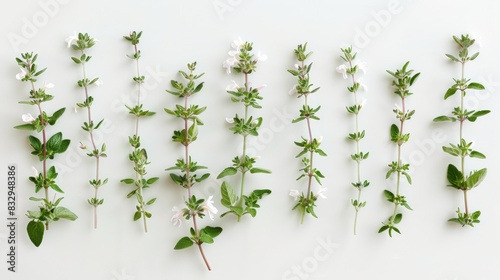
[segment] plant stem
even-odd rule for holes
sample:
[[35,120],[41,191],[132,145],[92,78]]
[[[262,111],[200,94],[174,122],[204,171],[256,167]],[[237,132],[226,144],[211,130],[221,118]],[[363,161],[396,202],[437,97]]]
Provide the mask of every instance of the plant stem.
[[[95,143],[93,132],[93,126],[89,129],[88,133],[91,141],[93,157],[95,158],[95,179],[96,185],[94,185],[94,206],[93,204],[94,210],[94,229],[97,229],[97,211],[98,203],[97,205],[98,190],[99,186],[96,184],[99,182],[100,154],[93,154],[93,152],[97,150],[97,147]],[[91,109],[91,105],[87,103],[87,120],[90,127],[93,122]],[[85,61],[82,61],[81,64],[82,66],[83,78],[84,82],[87,78],[86,73]],[[88,84],[84,83],[85,100],[88,100],[89,96],[88,89]],[[84,52],[82,49],[81,53],[84,54]]]
[[[211,267],[204,253],[201,242],[198,242],[196,243],[197,245],[203,260],[208,270],[211,271]],[[199,239],[199,232],[197,227],[196,216],[197,215],[193,215],[193,220],[194,228],[197,239]]]
[[[460,94],[460,110],[463,114],[464,110],[464,101],[465,91],[466,90],[460,89],[461,93]],[[467,189],[463,190],[464,194],[465,215],[467,218],[469,213],[468,209],[467,194]],[[461,154],[461,171],[463,175],[464,179],[465,177],[465,156]],[[462,141],[463,137],[463,124],[464,120],[462,117],[460,120],[460,136],[459,143]],[[464,81],[465,71],[465,61],[462,61],[461,66],[461,80]]]
[[[243,201],[245,181],[245,176],[247,171],[248,170],[245,169],[241,170],[242,175],[241,176],[240,193],[238,205],[241,207],[243,206]],[[242,163],[247,160],[246,159],[247,138],[247,134],[243,135],[243,142],[242,155],[240,161]],[[248,92],[249,88],[248,73],[244,72],[245,86],[245,91]],[[244,111],[244,123],[246,123],[248,119],[248,105],[245,104]],[[238,215],[238,219],[237,217],[238,223],[242,217]]]

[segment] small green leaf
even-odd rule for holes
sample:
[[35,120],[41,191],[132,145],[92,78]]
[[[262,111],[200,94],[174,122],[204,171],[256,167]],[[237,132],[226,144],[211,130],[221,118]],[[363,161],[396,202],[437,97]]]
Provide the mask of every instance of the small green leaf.
[[466,87],[469,89],[483,90],[486,88],[483,85],[478,83],[473,82],[471,83]]
[[150,200],[145,204],[148,205],[152,205],[156,200],[156,198],[154,198]]
[[394,224],[396,224],[400,223],[400,222],[402,219],[402,213],[399,213],[395,215],[394,220],[393,219]]
[[174,248],[174,250],[178,250],[186,248],[191,246],[195,243],[188,237],[186,236],[182,238],[177,242],[177,243]]
[[204,231],[208,234],[213,238],[217,237],[222,231],[223,229],[220,227],[214,227],[207,226],[201,230]]
[[36,130],[36,127],[32,124],[24,124],[20,125],[13,127],[16,129],[32,131]]
[[66,219],[73,221],[77,219],[78,218],[77,215],[68,209],[64,207],[59,206],[54,209],[54,214],[57,218]]
[[440,116],[433,119],[434,122],[448,121],[452,121],[452,122],[456,121],[456,118],[445,116]]
[[472,158],[485,159],[486,159],[486,156],[483,154],[477,151],[472,151],[469,156]]
[[33,220],[28,223],[27,228],[28,235],[33,244],[37,247],[40,245],[43,239],[44,233],[45,228],[43,223],[39,221],[33,221]]
[[237,173],[237,169],[233,167],[228,167],[224,169],[217,177],[217,179],[219,179],[227,176],[234,175]]
[[200,233],[200,240],[204,243],[210,244],[214,243],[214,241],[212,237],[203,230],[201,230]]
[[396,142],[399,138],[399,129],[397,125],[393,124],[392,123],[390,130],[391,141],[392,141]]
[[233,188],[230,186],[225,182],[223,182],[221,188],[221,196],[222,194],[221,204],[229,208],[229,207],[234,206],[238,198]]
[[456,87],[452,87],[450,88],[449,88],[445,94],[444,98],[445,100],[450,97],[454,95],[458,89]]
[[467,189],[471,189],[479,185],[484,179],[487,173],[487,170],[488,169],[484,168],[483,169],[472,172],[472,174],[468,176],[465,183]]
[[271,171],[267,169],[259,168],[255,167],[255,168],[250,169],[250,173],[254,174],[255,173],[262,173],[269,174],[273,173]]
[[141,212],[140,211],[136,211],[134,214],[133,220],[135,221],[139,220],[142,216]]
[[122,179],[120,182],[127,184],[132,184],[136,181],[134,179],[128,178],[126,179]]
[[452,164],[449,164],[448,166],[447,173],[447,177],[448,181],[451,185],[451,187],[453,187],[457,189],[463,189],[463,182],[464,178],[462,173]]

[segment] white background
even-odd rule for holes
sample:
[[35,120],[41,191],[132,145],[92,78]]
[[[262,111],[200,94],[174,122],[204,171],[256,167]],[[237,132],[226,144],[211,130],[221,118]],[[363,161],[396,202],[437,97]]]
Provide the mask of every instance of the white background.
[[[0,273],[2,279],[113,279],[413,279],[460,280],[499,279],[498,257],[500,228],[497,198],[500,194],[494,177],[498,167],[498,93],[500,89],[498,64],[500,7],[499,1],[422,1],[400,0],[354,1],[266,1],[262,0],[112,1],[41,0],[37,1],[12,1],[2,8],[0,75],[3,87],[1,116],[2,146],[0,181],[6,182],[6,166],[13,163],[18,165],[18,273],[7,272],[7,227],[0,226]],[[207,272],[195,247],[177,252],[172,249],[178,239],[189,232],[187,222],[179,228],[170,225],[171,207],[181,205],[186,192],[173,185],[166,171],[181,154],[181,147],[170,141],[172,131],[180,128],[181,122],[164,113],[163,108],[172,108],[178,100],[164,92],[188,62],[197,61],[199,71],[206,72],[204,90],[192,99],[193,103],[209,106],[202,116],[205,124],[191,150],[193,158],[208,167],[213,177],[195,191],[200,196],[213,194],[220,210],[219,182],[213,178],[240,152],[240,138],[229,131],[225,119],[242,108],[231,102],[225,88],[233,78],[241,83],[241,77],[226,74],[221,65],[233,40],[238,37],[253,42],[256,52],[261,51],[269,57],[250,78],[253,85],[268,84],[263,91],[262,110],[250,112],[263,117],[262,136],[249,147],[262,158],[257,165],[272,169],[273,175],[249,175],[248,188],[271,188],[273,193],[261,201],[261,207],[255,220],[245,216],[239,224],[230,216],[210,223],[225,228],[214,244],[203,247],[214,271]],[[51,132],[62,131],[72,142],[69,152],[55,159],[61,168],[59,182],[65,192],[63,204],[79,215],[76,222],[62,221],[53,224],[38,249],[27,238],[25,211],[37,206],[27,198],[34,195],[33,186],[27,179],[32,173],[31,166],[40,165],[31,155],[26,132],[11,128],[21,123],[21,115],[34,109],[17,103],[28,96],[28,87],[14,78],[19,71],[14,58],[27,51],[39,52],[39,66],[48,68],[40,80],[54,83],[54,100],[43,105],[48,112],[67,106],[66,112]],[[459,73],[459,65],[451,63],[443,54],[457,52],[452,36],[466,33],[481,36],[481,55],[466,67],[466,76],[487,86],[485,91],[468,95],[467,107],[471,109],[491,109],[492,113],[465,127],[465,138],[476,142],[475,148],[488,156],[486,160],[467,160],[467,169],[488,167],[489,174],[483,183],[470,193],[470,209],[482,211],[481,223],[472,229],[446,222],[463,203],[461,193],[446,186],[445,166],[458,160],[442,152],[440,146],[458,141],[458,125],[446,123],[434,124],[432,118],[450,112],[459,96],[444,101],[442,97]],[[313,135],[323,135],[323,147],[329,157],[317,159],[318,168],[326,175],[327,199],[318,201],[318,220],[310,217],[300,226],[298,211],[292,212],[293,200],[288,194],[290,188],[305,189],[305,181],[296,182],[301,162],[293,157],[300,150],[292,143],[306,133],[305,123],[290,124],[290,114],[297,115],[302,101],[286,94],[296,81],[285,71],[295,64],[293,49],[305,41],[313,52],[311,80],[322,89],[310,98],[311,105],[321,104],[320,121],[313,122]],[[127,137],[133,133],[133,122],[123,105],[134,98],[132,61],[124,55],[132,53],[131,45],[121,38],[131,30],[144,31],[140,46],[143,54],[141,66],[147,80],[147,91],[142,103],[158,114],[141,124],[143,143],[150,155],[149,175],[161,178],[145,195],[158,198],[152,208],[148,234],[143,233],[140,222],[132,222],[135,200],[124,198],[131,189],[118,181],[132,175]],[[398,69],[409,59],[411,68],[422,73],[406,103],[417,112],[406,126],[412,137],[403,148],[404,158],[412,164],[413,186],[404,184],[401,189],[414,211],[405,211],[400,228],[403,233],[392,238],[376,232],[393,208],[382,195],[383,188],[394,188],[393,181],[385,179],[387,164],[395,159],[395,146],[389,140],[388,129],[394,121],[392,109],[398,100],[390,86],[391,79],[385,71]],[[74,103],[83,101],[83,93],[75,86],[82,72],[69,58],[76,54],[65,46],[64,39],[75,32],[87,32],[99,41],[89,52],[93,57],[87,67],[89,77],[99,76],[105,84],[90,89],[95,98],[93,109],[95,118],[106,118],[106,124],[98,136],[107,144],[109,157],[103,160],[102,174],[111,181],[99,193],[106,201],[100,208],[98,230],[92,229],[92,211],[86,200],[93,194],[87,183],[93,173],[93,162],[78,151],[78,142],[87,139],[80,126],[85,117],[84,111],[73,112]],[[348,84],[334,69],[341,63],[339,49],[352,44],[369,67],[363,81],[370,89],[360,97],[368,99],[359,121],[367,134],[361,149],[370,152],[370,158],[363,163],[363,176],[372,182],[362,195],[368,204],[360,213],[357,237],[352,234],[353,209],[349,201],[356,193],[349,183],[354,180],[355,165],[349,158],[355,147],[345,138],[353,129],[353,119],[344,110],[353,100],[345,88]],[[7,217],[6,191],[4,187],[0,194],[0,217]]]

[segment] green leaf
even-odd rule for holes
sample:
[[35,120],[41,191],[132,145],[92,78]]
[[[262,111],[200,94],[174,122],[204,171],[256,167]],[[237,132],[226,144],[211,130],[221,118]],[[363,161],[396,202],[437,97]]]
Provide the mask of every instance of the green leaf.
[[57,184],[51,184],[50,187],[51,188],[55,191],[60,193],[64,193]]
[[379,230],[378,233],[380,233],[388,229],[390,227],[387,225],[382,226]]
[[134,214],[133,220],[135,221],[139,220],[142,216],[141,212],[140,211],[136,211]]
[[134,179],[128,178],[126,179],[122,179],[120,182],[127,184],[132,184],[136,181]]
[[154,177],[152,178],[151,178],[147,180],[147,184],[150,185],[154,183],[158,180],[159,180],[159,177]]
[[445,100],[451,96],[453,96],[456,92],[458,89],[456,87],[453,87],[449,88],[445,94],[444,98]]
[[449,164],[448,166],[447,173],[447,177],[448,181],[451,185],[451,187],[453,187],[457,189],[463,189],[463,182],[464,178],[462,173],[452,164]]
[[66,219],[73,221],[77,219],[78,218],[77,215],[68,209],[60,206],[61,207],[56,207],[54,210],[54,214],[57,218]]
[[454,56],[450,54],[446,54],[447,57],[451,59],[451,60],[455,62],[459,62],[459,60]]
[[221,194],[222,198],[221,200],[221,204],[229,208],[229,207],[234,206],[238,198],[233,188],[229,186],[226,182],[223,182],[221,188]]
[[392,201],[393,200],[395,196],[392,192],[388,190],[384,190],[384,192],[383,192],[385,197],[390,201]]
[[448,121],[452,121],[452,122],[456,121],[456,118],[445,116],[440,116],[433,119],[434,122]]
[[40,151],[42,150],[42,144],[40,140],[37,137],[33,136],[30,135],[28,138],[31,145],[35,150]]
[[442,148],[444,152],[445,152],[453,156],[459,156],[461,153],[460,149],[454,147],[450,147],[444,146]]
[[47,149],[53,151],[59,151],[60,148],[62,143],[62,134],[63,133],[59,132],[50,137],[49,140],[47,142]]
[[472,151],[469,156],[472,158],[486,159],[486,156],[483,154],[477,151]]
[[483,85],[478,83],[473,82],[471,83],[466,87],[469,89],[483,90],[486,88]]
[[490,113],[490,110],[480,110],[475,112],[467,118],[469,121],[474,122],[477,118],[478,117],[486,115],[486,114]]
[[392,123],[390,130],[390,132],[391,140],[395,142],[398,140],[399,136],[399,129],[397,125],[393,124]]
[[50,119],[49,117],[49,121],[48,121],[50,125],[54,125],[58,119],[62,116],[65,111],[66,108],[62,108],[60,109],[55,112],[54,113]]
[[44,233],[45,228],[43,223],[39,221],[33,221],[33,220],[28,223],[27,228],[28,235],[33,244],[37,247],[40,245],[43,239]]
[[222,231],[223,229],[220,227],[214,227],[207,226],[201,230],[204,231],[213,238],[217,237]]
[[250,169],[250,173],[254,174],[255,173],[262,173],[269,174],[273,173],[271,171],[267,169],[259,168],[255,167],[255,168]]
[[468,176],[465,183],[467,189],[471,189],[479,185],[484,179],[487,173],[487,169],[485,168],[482,169],[477,171],[472,172],[472,174]]
[[400,222],[402,219],[402,213],[399,213],[395,215],[394,220],[393,219],[394,224],[396,224],[400,223]]
[[207,243],[210,244],[214,243],[214,241],[212,237],[207,233],[204,230],[200,230],[200,239],[203,243]]
[[227,167],[229,168],[225,168],[217,177],[217,179],[218,179],[231,175],[235,175],[237,173],[237,169],[233,167]]
[[32,124],[24,124],[20,125],[13,127],[16,129],[32,131],[36,130],[36,127]]
[[186,236],[182,238],[177,242],[177,243],[174,248],[174,250],[178,250],[186,248],[191,246],[195,243],[188,237]]
[[145,204],[148,205],[152,205],[156,200],[156,198],[154,198],[150,200]]
[[204,174],[199,178],[196,178],[195,181],[199,183],[200,182],[201,182],[209,177],[211,175],[208,173]]

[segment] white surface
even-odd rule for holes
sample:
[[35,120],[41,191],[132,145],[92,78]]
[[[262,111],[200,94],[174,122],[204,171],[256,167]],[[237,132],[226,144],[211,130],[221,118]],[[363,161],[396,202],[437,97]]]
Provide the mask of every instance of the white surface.
[[[55,99],[45,107],[49,111],[65,106],[67,110],[55,128],[72,140],[71,151],[56,160],[66,169],[60,171],[60,184],[67,194],[63,204],[80,215],[78,221],[53,223],[40,248],[33,247],[24,231],[28,219],[20,217],[18,233],[18,273],[6,273],[7,230],[0,226],[0,274],[2,279],[116,279],[392,279],[471,280],[500,278],[498,263],[500,207],[496,199],[500,194],[495,178],[499,162],[498,134],[499,48],[500,2],[380,0],[374,1],[265,1],[261,0],[111,1],[40,0],[36,1],[10,1],[2,10],[0,70],[3,85],[1,118],[2,170],[12,162],[19,167],[18,216],[37,205],[27,199],[34,194],[32,185],[27,179],[36,160],[29,152],[27,133],[11,128],[21,122],[20,116],[33,108],[16,103],[27,96],[27,86],[14,79],[19,70],[14,59],[20,52],[33,51],[39,53],[39,66],[49,67],[42,79],[56,84]],[[177,100],[165,92],[171,79],[178,79],[177,71],[190,62],[197,61],[199,70],[206,72],[204,90],[191,101],[209,107],[202,117],[206,124],[192,148],[192,156],[201,164],[209,166],[213,179],[239,152],[239,139],[226,128],[225,119],[241,108],[230,101],[224,87],[236,76],[226,74],[221,66],[232,40],[238,37],[254,42],[255,50],[268,54],[269,60],[260,64],[250,80],[256,84],[266,84],[262,109],[251,114],[263,116],[268,138],[261,137],[252,147],[262,158],[258,165],[272,169],[273,175],[251,175],[247,186],[272,189],[273,194],[265,198],[255,219],[245,218],[238,225],[232,217],[215,220],[224,230],[213,245],[204,247],[214,271],[207,272],[195,247],[177,252],[172,249],[176,241],[188,232],[188,226],[177,228],[170,225],[171,207],[181,204],[184,192],[173,185],[164,169],[172,165],[181,153],[179,146],[170,141],[172,131],[179,128],[179,122],[163,112],[163,107],[171,108]],[[440,146],[457,141],[457,125],[432,123],[433,117],[450,112],[454,102],[443,101],[442,96],[459,72],[458,65],[450,63],[444,55],[456,51],[451,36],[466,33],[480,34],[483,47],[477,60],[467,66],[467,76],[485,85],[487,90],[468,101],[471,107],[493,110],[491,114],[465,127],[465,137],[476,141],[476,148],[487,155],[489,159],[468,161],[469,168],[489,167],[489,175],[481,185],[470,193],[470,208],[482,210],[481,223],[475,228],[465,228],[445,222],[462,203],[461,193],[445,186],[446,165],[457,160],[441,152]],[[282,122],[283,113],[297,114],[301,102],[287,94],[295,80],[285,71],[294,65],[293,48],[308,41],[314,63],[311,78],[322,89],[310,99],[311,104],[321,104],[320,121],[313,123],[314,135],[322,135],[327,158],[317,159],[318,166],[326,176],[327,200],[318,201],[318,219],[309,218],[300,226],[298,212],[292,212],[293,201],[288,195],[289,188],[304,188],[304,182],[295,182],[301,163],[293,157],[299,150],[292,143],[305,133],[305,125]],[[133,97],[133,67],[126,55],[133,50],[121,37],[132,30],[144,31],[140,46],[143,54],[142,69],[148,80],[145,106],[159,113],[142,124],[143,145],[150,151],[149,175],[162,177],[145,196],[159,198],[151,208],[150,232],[144,235],[139,222],[132,222],[135,200],[124,198],[130,189],[118,181],[131,175],[127,137],[132,134],[132,123],[122,103]],[[92,211],[86,201],[92,194],[86,182],[92,175],[93,163],[81,154],[76,144],[86,137],[80,128],[84,112],[73,113],[74,103],[82,101],[82,93],[75,85],[81,70],[69,59],[74,53],[66,48],[63,40],[74,32],[86,32],[100,40],[89,52],[93,57],[87,68],[89,76],[100,76],[105,85],[93,89],[95,117],[105,117],[108,125],[101,132],[110,152],[101,172],[111,180],[100,192],[106,203],[100,207],[99,230],[92,230]],[[384,71],[401,67],[409,59],[411,68],[422,73],[407,102],[417,112],[407,127],[412,136],[402,151],[412,164],[413,186],[403,185],[402,189],[414,211],[405,213],[400,228],[403,234],[392,238],[376,232],[393,207],[383,198],[382,189],[393,187],[392,181],[385,180],[386,165],[395,158],[395,148],[389,140],[388,131],[393,119],[392,109],[397,99],[390,87],[390,77]],[[369,203],[360,213],[358,235],[352,236],[353,209],[349,201],[356,194],[350,183],[354,177],[355,167],[349,156],[355,149],[345,138],[353,129],[353,120],[343,109],[353,101],[344,88],[348,85],[334,69],[340,62],[340,48],[351,44],[357,49],[359,58],[367,62],[369,70],[363,81],[369,86],[366,108],[361,115],[361,126],[366,129],[367,137],[362,143],[363,150],[370,151],[370,157],[363,165],[364,176],[372,182],[362,195]],[[218,182],[210,180],[199,193],[214,194],[219,207]],[[6,217],[6,191],[0,191],[0,217]],[[19,45],[11,43],[12,33],[24,39]],[[58,3],[49,10],[43,10],[42,3]],[[0,182],[6,182],[6,171],[1,171]],[[36,24],[30,30],[27,21]],[[295,273],[298,266],[304,274]]]

